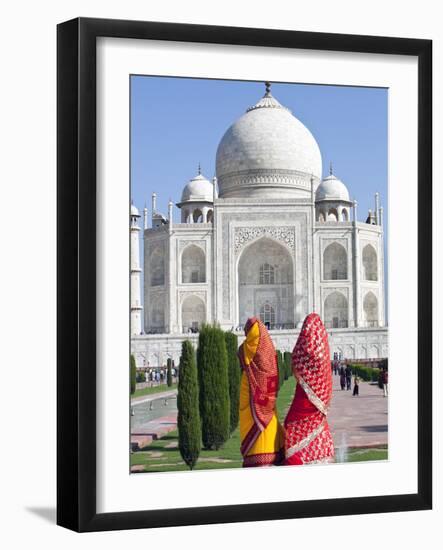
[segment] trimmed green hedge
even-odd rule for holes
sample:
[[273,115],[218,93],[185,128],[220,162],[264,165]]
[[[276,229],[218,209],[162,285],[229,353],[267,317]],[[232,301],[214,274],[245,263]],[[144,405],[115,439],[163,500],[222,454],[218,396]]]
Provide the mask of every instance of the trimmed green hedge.
[[280,350],[276,350],[277,358],[278,375],[279,379],[279,389],[280,389],[286,379],[285,374],[285,364],[283,358],[283,356]]
[[167,386],[170,387],[171,387],[173,382],[172,379],[172,359],[170,358],[168,358],[167,363]]
[[131,395],[135,392],[136,388],[136,379],[137,375],[136,368],[136,364],[134,356],[131,353],[130,360],[130,391]]
[[227,354],[229,386],[230,406],[230,433],[234,432],[238,425],[239,421],[239,404],[240,390],[241,370],[239,360],[237,353],[238,349],[238,340],[236,335],[231,332],[225,332],[225,341]]
[[354,375],[356,374],[359,378],[365,381],[372,382],[378,382],[380,370],[379,368],[367,367],[362,365],[354,364],[350,364],[350,366]]
[[283,356],[285,365],[285,379],[287,379],[291,377],[292,373],[292,353],[288,351],[286,351]]

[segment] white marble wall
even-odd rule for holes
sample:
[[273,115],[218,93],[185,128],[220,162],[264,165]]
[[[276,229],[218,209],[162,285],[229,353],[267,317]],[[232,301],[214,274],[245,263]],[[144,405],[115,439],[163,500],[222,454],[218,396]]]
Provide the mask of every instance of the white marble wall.
[[[343,357],[349,359],[384,358],[388,356],[388,328],[371,329],[360,328],[358,329],[334,329],[328,330],[331,359],[334,352],[341,352]],[[172,357],[178,366],[182,342],[186,339],[191,341],[197,348],[198,334],[178,335],[148,335],[136,336],[131,339],[131,352],[135,355],[137,367],[149,366],[154,367],[165,364],[168,357]],[[283,331],[270,331],[275,347],[283,351],[292,351],[298,337],[299,330]],[[244,338],[243,332],[236,332],[240,346]]]
[[[214,202],[214,223],[180,223],[154,230],[145,230],[145,332],[164,330],[169,335],[156,337],[161,343],[158,353],[167,353],[168,342],[181,342],[183,333],[194,323],[217,321],[224,330],[235,329],[245,321],[245,316],[258,315],[260,303],[267,300],[282,308],[284,288],[291,293],[284,305],[285,315],[276,317],[276,324],[299,327],[308,313],[316,310],[328,324],[328,329],[341,330],[341,340],[333,337],[348,352],[358,356],[360,343],[363,357],[370,357],[376,352],[387,356],[387,338],[373,342],[366,341],[365,330],[370,334],[384,326],[383,240],[381,227],[353,222],[333,222],[319,223],[314,221],[315,210],[308,199],[219,199]],[[287,283],[276,285],[253,285],[248,289],[242,283],[257,276],[261,263],[267,259],[275,266],[283,266]],[[362,259],[364,247],[370,245],[377,255],[377,280],[367,280]],[[342,248],[343,255],[337,266],[331,266],[331,260],[325,259],[325,252],[331,244]],[[199,276],[197,281],[192,282],[192,272],[197,265]],[[338,270],[337,279],[331,277],[331,267]],[[363,342],[351,341],[357,333],[354,329],[358,329],[359,338]],[[275,250],[267,250],[275,242]]]

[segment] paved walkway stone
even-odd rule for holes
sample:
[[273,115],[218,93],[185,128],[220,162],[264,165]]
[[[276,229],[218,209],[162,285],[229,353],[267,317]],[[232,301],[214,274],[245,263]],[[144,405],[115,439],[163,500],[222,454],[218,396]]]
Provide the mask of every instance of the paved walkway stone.
[[158,399],[170,398],[177,395],[177,389],[172,390],[168,390],[163,392],[159,392],[147,395],[131,398],[131,403],[132,405],[141,403],[154,401]]
[[[360,395],[353,397],[352,390],[340,390],[339,376],[333,375],[333,395],[328,420],[334,440],[334,444],[337,449],[349,447],[374,447],[388,444],[388,398],[383,397],[383,392],[377,385],[364,382],[360,382]],[[133,451],[138,450],[176,429],[177,420],[176,413],[155,419],[144,424],[131,434],[131,444]],[[168,391],[139,398],[148,401],[155,399],[164,398],[176,394],[176,390]],[[169,446],[176,445],[172,441]]]
[[383,391],[375,384],[360,381],[359,390],[359,396],[352,397],[352,390],[340,390],[339,375],[333,375],[333,395],[328,420],[336,448],[349,447],[374,447],[388,444],[388,398],[383,397]]
[[168,433],[176,429],[177,421],[176,415],[171,415],[158,418],[148,422],[131,433],[131,447],[133,451],[139,450],[156,440],[164,436]]

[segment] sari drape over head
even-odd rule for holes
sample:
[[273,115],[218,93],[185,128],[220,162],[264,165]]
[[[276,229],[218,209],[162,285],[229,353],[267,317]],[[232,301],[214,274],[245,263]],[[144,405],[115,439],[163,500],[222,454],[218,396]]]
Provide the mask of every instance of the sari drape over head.
[[332,376],[330,364],[330,354],[327,334],[324,326],[319,316],[312,312],[305,320],[292,355],[292,366],[297,385],[293,401],[285,420],[285,465],[297,465],[320,462],[332,462],[334,455],[334,446],[327,420],[327,415],[332,396]]
[[275,411],[275,407],[278,388],[278,372],[275,348],[264,324],[258,319],[254,317],[247,320],[245,327],[246,339],[240,347],[238,355],[243,372],[241,380],[240,399],[240,424],[241,452],[243,456],[243,466],[267,466],[280,463],[283,457],[284,438],[282,428],[278,421]]

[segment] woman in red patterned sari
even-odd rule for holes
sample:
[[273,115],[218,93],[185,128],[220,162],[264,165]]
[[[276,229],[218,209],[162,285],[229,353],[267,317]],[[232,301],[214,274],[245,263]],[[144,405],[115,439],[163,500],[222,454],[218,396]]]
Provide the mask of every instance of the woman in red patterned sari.
[[298,465],[323,462],[332,462],[334,457],[334,446],[327,420],[327,415],[332,395],[332,377],[330,363],[330,356],[327,333],[319,315],[312,313],[306,317],[292,355],[292,366],[297,385],[294,398],[285,420],[285,465]]
[[278,387],[278,372],[275,349],[269,334],[262,321],[254,317],[247,320],[245,327],[246,338],[239,350],[239,359],[243,371],[241,380],[240,397],[240,426],[241,448],[244,467],[259,466],[269,466],[279,464],[283,460],[284,440],[283,432],[275,411],[276,398]]

